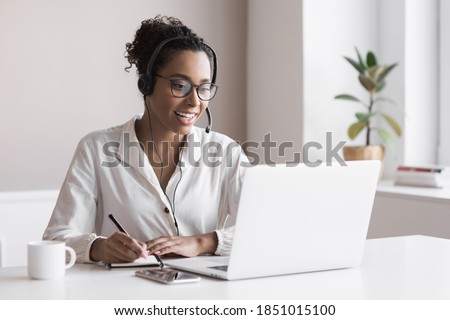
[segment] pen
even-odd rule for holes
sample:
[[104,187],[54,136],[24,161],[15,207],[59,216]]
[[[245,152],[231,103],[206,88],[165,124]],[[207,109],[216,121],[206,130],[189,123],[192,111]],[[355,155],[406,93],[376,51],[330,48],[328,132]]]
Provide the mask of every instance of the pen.
[[[128,235],[129,235],[128,233],[116,219],[110,212],[108,215],[108,216],[110,219],[114,224],[117,228],[118,230]],[[161,269],[164,267],[164,263],[163,262],[159,256],[160,255],[154,254],[153,255],[157,260],[159,264],[159,268]]]

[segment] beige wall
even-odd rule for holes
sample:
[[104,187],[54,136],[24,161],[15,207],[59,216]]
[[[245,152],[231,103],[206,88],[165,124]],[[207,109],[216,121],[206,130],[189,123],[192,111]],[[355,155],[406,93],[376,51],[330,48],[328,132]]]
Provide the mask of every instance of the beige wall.
[[[302,0],[285,0],[281,1],[267,0],[249,0],[248,15],[248,44],[247,59],[248,63],[247,88],[247,139],[259,143],[260,149],[250,151],[258,154],[262,161],[266,163],[270,160],[276,162],[284,162],[293,160],[292,152],[297,152],[301,150],[303,135],[303,43],[303,33]],[[261,148],[264,136],[270,133],[272,142],[276,142],[278,147],[281,142],[291,142],[294,147],[286,149],[285,156],[281,156],[278,148]],[[269,151],[271,151],[269,160],[267,156]]]
[[[214,117],[213,130],[223,132],[238,140],[244,140],[246,132],[245,93],[246,22],[247,1],[235,0],[156,0],[148,1],[66,0],[16,1],[0,0],[0,137],[0,191],[43,189],[55,189],[60,187],[76,146],[80,138],[90,131],[123,123],[135,114],[143,111],[143,105],[137,89],[135,72],[126,73],[123,69],[127,64],[123,56],[126,42],[132,41],[134,33],[142,20],[160,14],[177,16],[214,47],[219,57],[218,81],[220,88],[217,96],[210,106]],[[206,119],[202,119],[201,125],[206,124]]]

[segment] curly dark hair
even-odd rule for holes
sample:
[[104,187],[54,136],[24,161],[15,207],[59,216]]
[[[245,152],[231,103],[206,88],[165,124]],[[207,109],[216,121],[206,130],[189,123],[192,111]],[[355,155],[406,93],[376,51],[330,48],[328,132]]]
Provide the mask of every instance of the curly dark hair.
[[168,42],[160,51],[152,67],[152,71],[156,73],[168,62],[175,52],[182,50],[188,50],[196,52],[201,51],[205,52],[209,58],[212,71],[213,65],[213,54],[202,38],[198,37],[191,29],[186,26],[177,18],[158,15],[154,18],[143,21],[140,27],[136,32],[134,42],[126,44],[126,49],[125,56],[130,65],[124,69],[128,72],[134,64],[136,67],[136,72],[140,75],[146,73],[149,60],[157,46],[163,41],[170,38],[181,37],[185,38],[177,40]]

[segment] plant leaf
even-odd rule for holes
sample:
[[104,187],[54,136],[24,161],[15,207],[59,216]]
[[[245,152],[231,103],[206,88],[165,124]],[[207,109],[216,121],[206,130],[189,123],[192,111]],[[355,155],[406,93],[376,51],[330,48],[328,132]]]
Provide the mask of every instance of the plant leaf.
[[370,50],[367,54],[366,61],[367,61],[367,65],[369,68],[373,66],[376,66],[377,64],[377,60],[374,53],[371,51]]
[[380,71],[379,69],[384,67],[380,66],[376,66],[378,65],[374,66],[373,66],[367,69],[367,73],[369,77],[375,81],[376,81],[378,74],[379,76]]
[[397,63],[395,63],[385,68],[385,70],[379,75],[378,80],[378,81],[382,81],[389,73],[391,70],[397,66]]
[[358,102],[362,103],[362,101],[361,101],[357,98],[351,95],[347,94],[342,94],[335,96],[334,99],[346,100],[351,101]]
[[395,150],[395,145],[392,136],[387,131],[382,128],[377,127],[376,130],[379,135],[385,143],[389,149],[394,150]]
[[348,57],[344,57],[359,73],[363,74],[365,70],[354,60]]
[[372,112],[370,113],[355,113],[356,118],[361,122],[361,121],[365,121],[366,122],[377,113]]
[[378,97],[374,99],[374,102],[378,102],[378,101],[382,102],[386,102],[396,105],[398,104],[393,100],[389,98],[383,97]]
[[397,135],[398,136],[400,137],[402,134],[402,129],[396,120],[388,115],[384,113],[382,113],[382,116],[387,122]]
[[368,123],[367,121],[358,121],[360,122],[353,123],[348,129],[348,135],[352,141],[353,140],[354,140],[362,130],[363,129],[365,128]]
[[382,76],[386,69],[386,66],[378,66],[378,67],[375,72],[375,75],[374,76],[376,81],[379,82],[384,80],[379,78]]
[[357,47],[355,47],[355,50],[357,54],[359,64],[364,71],[368,68],[367,67],[364,62]]
[[359,78],[359,80],[362,85],[367,91],[372,92],[377,88],[377,84],[371,79],[370,78],[365,76],[362,74],[360,74],[358,78]]
[[383,80],[380,81],[379,79],[379,81],[376,88],[375,92],[379,92],[384,89],[384,88],[386,84],[387,83]]

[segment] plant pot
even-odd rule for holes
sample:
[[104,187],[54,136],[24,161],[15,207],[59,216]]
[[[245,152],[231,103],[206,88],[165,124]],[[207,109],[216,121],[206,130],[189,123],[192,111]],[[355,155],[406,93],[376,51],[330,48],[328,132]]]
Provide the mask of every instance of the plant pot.
[[378,160],[383,161],[384,157],[384,147],[380,145],[370,145],[368,146],[345,146],[343,149],[344,158],[346,161],[361,160]]
[[371,145],[367,146],[345,146],[343,149],[343,153],[345,161],[364,160],[381,160],[381,165],[379,177],[380,181],[382,179],[384,166],[383,159],[384,161],[384,147],[380,145]]

